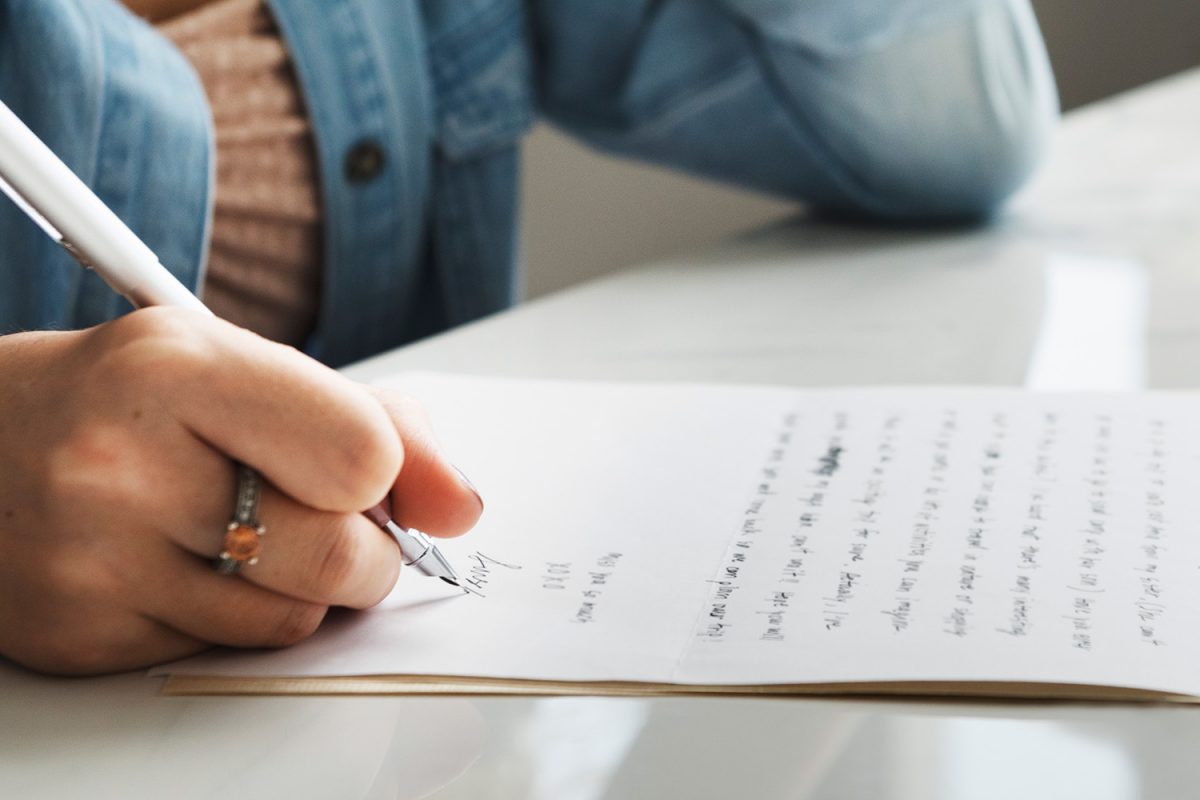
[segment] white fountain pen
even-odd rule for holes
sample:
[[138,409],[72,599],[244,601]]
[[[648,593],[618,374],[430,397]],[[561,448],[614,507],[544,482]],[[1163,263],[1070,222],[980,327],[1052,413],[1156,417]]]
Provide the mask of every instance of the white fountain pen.
[[[0,189],[47,234],[85,267],[94,270],[108,285],[138,308],[156,305],[180,306],[208,313],[212,312],[162,265],[156,256],[4,103],[0,101]],[[426,535],[400,527],[380,505],[363,513],[397,542],[407,564],[420,572],[459,586],[454,570]]]

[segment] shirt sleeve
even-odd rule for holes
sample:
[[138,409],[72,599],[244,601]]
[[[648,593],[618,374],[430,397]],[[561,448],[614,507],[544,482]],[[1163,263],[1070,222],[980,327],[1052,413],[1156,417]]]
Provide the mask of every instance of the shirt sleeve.
[[[169,42],[115,0],[13,0],[0,3],[0,97],[158,256],[185,285],[195,288],[200,280],[207,238],[212,162],[212,134],[206,95],[187,62]],[[84,270],[9,202],[0,203],[0,333],[26,329],[87,327],[129,310],[130,306],[93,272]]]
[[1025,180],[1040,156],[1057,113],[1057,98],[1045,50],[1028,0],[606,0],[535,0],[531,22],[541,111],[549,120],[597,148],[835,210],[886,217],[925,219],[976,217],[990,213]]

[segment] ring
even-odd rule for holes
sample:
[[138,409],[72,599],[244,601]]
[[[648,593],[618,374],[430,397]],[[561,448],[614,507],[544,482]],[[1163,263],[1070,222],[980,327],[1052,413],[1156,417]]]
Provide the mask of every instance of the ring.
[[233,518],[226,528],[222,550],[214,563],[214,568],[219,574],[230,575],[237,573],[244,564],[256,565],[261,547],[261,538],[267,531],[257,520],[257,512],[261,488],[261,480],[257,472],[241,463],[237,465],[237,496]]

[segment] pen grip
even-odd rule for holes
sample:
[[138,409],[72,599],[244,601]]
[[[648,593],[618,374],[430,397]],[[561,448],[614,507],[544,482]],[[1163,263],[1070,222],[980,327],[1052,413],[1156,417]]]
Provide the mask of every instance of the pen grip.
[[404,557],[406,565],[420,561],[429,549],[430,545],[424,541],[396,523],[383,505],[379,504],[363,512],[365,516],[396,541]]

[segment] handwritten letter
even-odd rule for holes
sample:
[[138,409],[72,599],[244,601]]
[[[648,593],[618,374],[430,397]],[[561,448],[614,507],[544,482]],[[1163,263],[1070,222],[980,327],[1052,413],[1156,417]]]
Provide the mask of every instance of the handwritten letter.
[[721,686],[826,682],[977,681],[1081,683],[1199,694],[1200,590],[1200,404],[1182,395],[1035,395],[1005,390],[798,390],[756,387],[587,384],[411,376],[402,385],[430,405],[446,446],[487,497],[488,510],[477,532],[442,546],[462,574],[465,592],[409,574],[379,610],[338,619],[300,647],[268,654],[217,653],[172,666],[170,673],[272,676],[410,674],[578,681],[634,681]]

